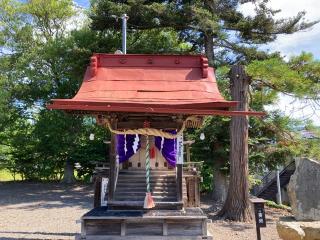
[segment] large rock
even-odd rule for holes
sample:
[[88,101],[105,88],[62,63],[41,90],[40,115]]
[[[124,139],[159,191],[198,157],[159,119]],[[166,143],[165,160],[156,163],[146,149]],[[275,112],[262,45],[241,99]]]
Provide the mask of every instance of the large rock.
[[316,221],[318,222],[303,222],[301,225],[301,227],[305,233],[305,240],[320,240],[320,221]]
[[304,158],[302,159],[296,159],[296,168],[295,172],[291,177],[288,187],[288,193],[290,202],[294,216],[298,220],[305,220],[309,221],[312,220],[316,221],[320,221],[320,162]]
[[297,221],[293,218],[288,217],[284,218],[280,218],[280,219],[277,223],[277,229],[279,237],[283,240],[320,240],[320,221],[314,221],[310,222],[302,221]]
[[293,220],[287,219],[280,219],[277,223],[277,229],[279,237],[284,240],[303,240],[305,236],[305,234],[303,230],[298,223]]

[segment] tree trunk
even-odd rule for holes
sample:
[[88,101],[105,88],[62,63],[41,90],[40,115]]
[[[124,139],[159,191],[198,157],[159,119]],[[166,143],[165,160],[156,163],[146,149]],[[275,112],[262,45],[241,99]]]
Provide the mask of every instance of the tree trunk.
[[213,34],[211,33],[204,33],[204,41],[205,53],[208,59],[208,61],[210,66],[214,66],[214,57],[213,40]]
[[69,160],[67,160],[65,164],[64,171],[64,175],[62,181],[64,183],[71,184],[69,183],[74,183],[76,180],[74,176],[74,164]]
[[227,194],[228,184],[227,176],[220,170],[224,165],[225,162],[221,159],[217,159],[214,163],[213,182],[213,188],[212,197],[214,201],[219,202],[224,202],[226,199]]
[[[221,216],[231,220],[240,221],[248,221],[252,219],[250,210],[249,197],[248,170],[248,116],[237,116],[232,118],[230,128],[230,135],[231,139],[230,148],[230,181],[227,198],[223,207],[219,214]],[[232,66],[231,73],[231,85],[230,87],[232,99],[239,102],[236,108],[239,111],[248,111],[248,91],[249,87],[248,76],[245,74],[244,67],[240,65]]]

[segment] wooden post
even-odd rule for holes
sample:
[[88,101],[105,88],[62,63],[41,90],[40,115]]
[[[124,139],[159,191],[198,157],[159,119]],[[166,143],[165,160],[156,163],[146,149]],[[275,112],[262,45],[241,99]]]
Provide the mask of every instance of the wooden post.
[[119,235],[123,236],[126,236],[126,224],[125,220],[122,220],[121,223],[121,234]]
[[[115,187],[116,171],[116,134],[111,133],[111,137],[110,150],[110,171],[109,175],[110,179],[109,183],[108,200],[108,201],[112,201],[114,197]],[[115,129],[116,129],[116,121],[114,118],[113,121],[111,123],[112,128]]]
[[178,201],[182,201],[183,199],[183,165],[181,164],[177,164],[177,195]]
[[188,144],[186,144],[186,150],[187,162],[191,162],[190,153],[190,145]]
[[163,236],[167,236],[168,234],[168,225],[166,221],[167,220],[164,220],[163,225]]
[[102,176],[96,176],[94,186],[94,208],[102,206],[101,205],[101,180]]
[[197,175],[195,175],[194,178],[195,199],[195,207],[200,207],[201,203],[200,202],[200,177]]
[[86,221],[82,219],[81,222],[81,239],[85,239],[86,235],[86,226],[84,221]]

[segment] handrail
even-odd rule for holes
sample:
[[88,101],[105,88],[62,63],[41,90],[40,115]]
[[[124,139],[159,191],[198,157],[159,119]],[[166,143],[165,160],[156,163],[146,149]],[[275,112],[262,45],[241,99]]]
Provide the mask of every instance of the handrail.
[[197,173],[200,167],[201,168],[204,162],[205,161],[201,161],[199,162],[184,162],[183,165],[183,170],[190,171],[194,171],[195,169]]
[[[258,195],[263,192],[266,188],[270,186],[272,182],[276,179],[276,170],[272,170],[274,171],[271,171],[267,174],[261,179],[261,184],[253,188],[253,193],[256,195]],[[295,161],[291,161],[289,164],[279,169],[280,172],[279,175],[280,176],[285,172],[288,170],[294,170],[295,168]]]

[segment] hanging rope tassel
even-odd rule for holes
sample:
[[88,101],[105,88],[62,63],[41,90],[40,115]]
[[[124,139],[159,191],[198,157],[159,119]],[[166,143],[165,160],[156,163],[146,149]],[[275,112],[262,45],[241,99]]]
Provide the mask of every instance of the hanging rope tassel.
[[[150,137],[146,136],[146,155],[145,153],[146,161],[146,180],[147,190],[144,202],[144,208],[146,209],[150,209],[155,207],[155,204],[151,194],[150,187],[150,149],[149,138]],[[148,124],[147,122],[146,122],[145,123],[146,128]]]

